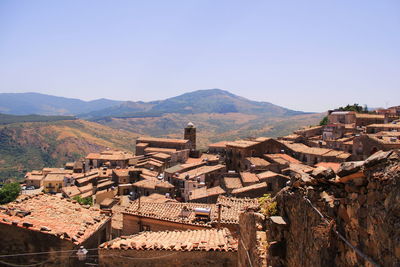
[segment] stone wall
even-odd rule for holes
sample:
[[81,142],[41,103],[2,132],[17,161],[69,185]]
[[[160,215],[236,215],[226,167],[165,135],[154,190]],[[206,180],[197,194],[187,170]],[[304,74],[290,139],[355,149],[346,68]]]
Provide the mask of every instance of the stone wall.
[[212,266],[219,267],[233,267],[237,266],[237,252],[198,251],[177,251],[143,250],[139,251],[135,250],[109,250],[101,249],[99,252],[99,259],[100,263],[99,266],[104,267],[113,267],[117,266],[122,267],[130,267],[134,266],[147,267],[173,267],[177,266],[198,267]]
[[[268,217],[261,223],[254,220],[252,212],[247,212],[240,217],[241,239],[247,247],[254,266],[375,266],[400,266],[400,157],[398,152],[378,152],[363,162],[349,163],[343,164],[333,179],[327,172],[314,172],[310,177],[292,177],[292,186],[284,188],[275,198],[278,209],[278,216]],[[264,247],[257,245],[255,232],[260,229],[265,232],[267,242]],[[245,262],[246,256],[243,246],[239,246],[239,260],[240,266],[246,266]],[[259,264],[260,255],[253,252],[259,249],[264,249],[266,256],[266,260]],[[340,238],[339,233],[349,244]]]

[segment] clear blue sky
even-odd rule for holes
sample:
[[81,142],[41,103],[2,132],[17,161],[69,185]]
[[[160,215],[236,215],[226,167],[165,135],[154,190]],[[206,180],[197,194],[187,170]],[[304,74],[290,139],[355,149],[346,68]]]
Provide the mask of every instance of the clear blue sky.
[[254,100],[267,101],[294,109],[309,111],[323,111],[337,106],[355,102],[372,106],[382,106],[400,104],[400,1],[372,0],[236,1],[208,0],[154,1],[88,1],[28,1],[0,0],[0,92],[38,92],[88,100],[102,97],[121,100],[156,100],[199,89],[220,88]]

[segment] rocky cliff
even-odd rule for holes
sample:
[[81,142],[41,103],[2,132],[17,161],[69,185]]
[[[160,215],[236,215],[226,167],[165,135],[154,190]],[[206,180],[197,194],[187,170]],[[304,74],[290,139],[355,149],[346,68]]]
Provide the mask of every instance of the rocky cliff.
[[242,246],[239,246],[239,262],[241,266],[376,266],[400,266],[400,153],[396,151],[378,152],[365,161],[359,162],[343,163],[336,174],[329,170],[319,168],[310,173],[292,173],[291,185],[282,190],[273,200],[277,202],[278,212],[275,216],[265,216],[256,212],[247,212],[241,215],[241,240]]

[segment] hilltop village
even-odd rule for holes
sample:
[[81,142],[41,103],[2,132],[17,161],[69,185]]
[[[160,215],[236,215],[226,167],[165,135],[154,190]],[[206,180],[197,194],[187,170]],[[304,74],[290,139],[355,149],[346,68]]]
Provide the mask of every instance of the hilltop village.
[[[41,266],[78,266],[87,263],[104,266],[198,266],[206,264],[212,266],[317,266],[331,260],[342,266],[366,265],[378,262],[383,266],[400,264],[400,246],[395,241],[379,246],[372,241],[387,238],[377,235],[380,227],[385,227],[390,221],[365,226],[368,214],[358,214],[369,212],[379,198],[388,210],[396,200],[395,187],[390,188],[389,181],[398,182],[400,138],[400,106],[378,110],[374,114],[335,110],[329,112],[326,125],[308,127],[279,138],[257,137],[233,141],[223,141],[209,145],[205,152],[196,148],[196,126],[190,122],[183,130],[183,139],[144,137],[137,138],[135,154],[126,151],[106,150],[99,153],[91,153],[76,161],[66,163],[64,168],[45,168],[28,172],[25,177],[25,189],[17,200],[0,207],[1,255],[34,253],[30,256],[2,257],[0,263],[23,264],[44,264]],[[314,208],[334,221],[344,240],[349,240],[353,248],[340,238],[320,232],[332,227],[312,212]],[[337,252],[325,251],[317,246],[303,249],[308,261],[300,257],[295,243],[314,239]],[[296,223],[295,215],[301,217],[309,213],[310,222]],[[76,255],[81,246],[87,252],[84,261]],[[385,178],[382,169],[394,175]],[[399,211],[398,202],[391,212]],[[391,233],[398,237],[398,228]],[[305,198],[311,203],[302,204]]]

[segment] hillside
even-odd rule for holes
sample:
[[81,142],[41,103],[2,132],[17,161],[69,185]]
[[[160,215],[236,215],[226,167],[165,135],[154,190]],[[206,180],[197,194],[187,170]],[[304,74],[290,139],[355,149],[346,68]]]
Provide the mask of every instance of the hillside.
[[199,147],[204,148],[211,142],[254,136],[277,136],[286,135],[299,128],[305,126],[318,124],[323,115],[290,110],[267,102],[259,102],[250,100],[219,89],[212,89],[208,90],[199,90],[164,100],[152,102],[127,102],[117,106],[83,115],[83,117],[114,128],[127,130],[146,135],[178,138],[182,137],[182,129],[190,120],[198,127]]
[[90,119],[97,119],[107,117],[118,117],[122,118],[135,117],[159,117],[168,114],[192,114],[211,113],[222,114],[231,113],[254,114],[262,114],[265,116],[282,117],[303,114],[304,112],[290,110],[273,104],[268,102],[259,102],[250,100],[233,94],[227,91],[219,89],[208,89],[204,90],[199,90],[187,93],[174,97],[159,101],[145,102],[140,101],[136,102],[128,101],[115,106],[95,111],[85,114],[77,115],[83,118]]
[[17,123],[0,126],[0,179],[13,178],[21,178],[28,171],[45,167],[62,167],[65,162],[78,159],[90,152],[100,151],[109,148],[116,148],[130,151],[134,151],[135,139],[139,136],[133,133],[114,129],[92,122],[81,120],[62,120],[64,121],[44,122],[37,122]]
[[85,113],[117,105],[123,103],[120,101],[111,100],[105,99],[101,99],[90,101],[85,101],[78,99],[60,97],[36,93],[0,93],[0,113],[19,115],[39,114],[40,115],[73,115],[81,113]]

